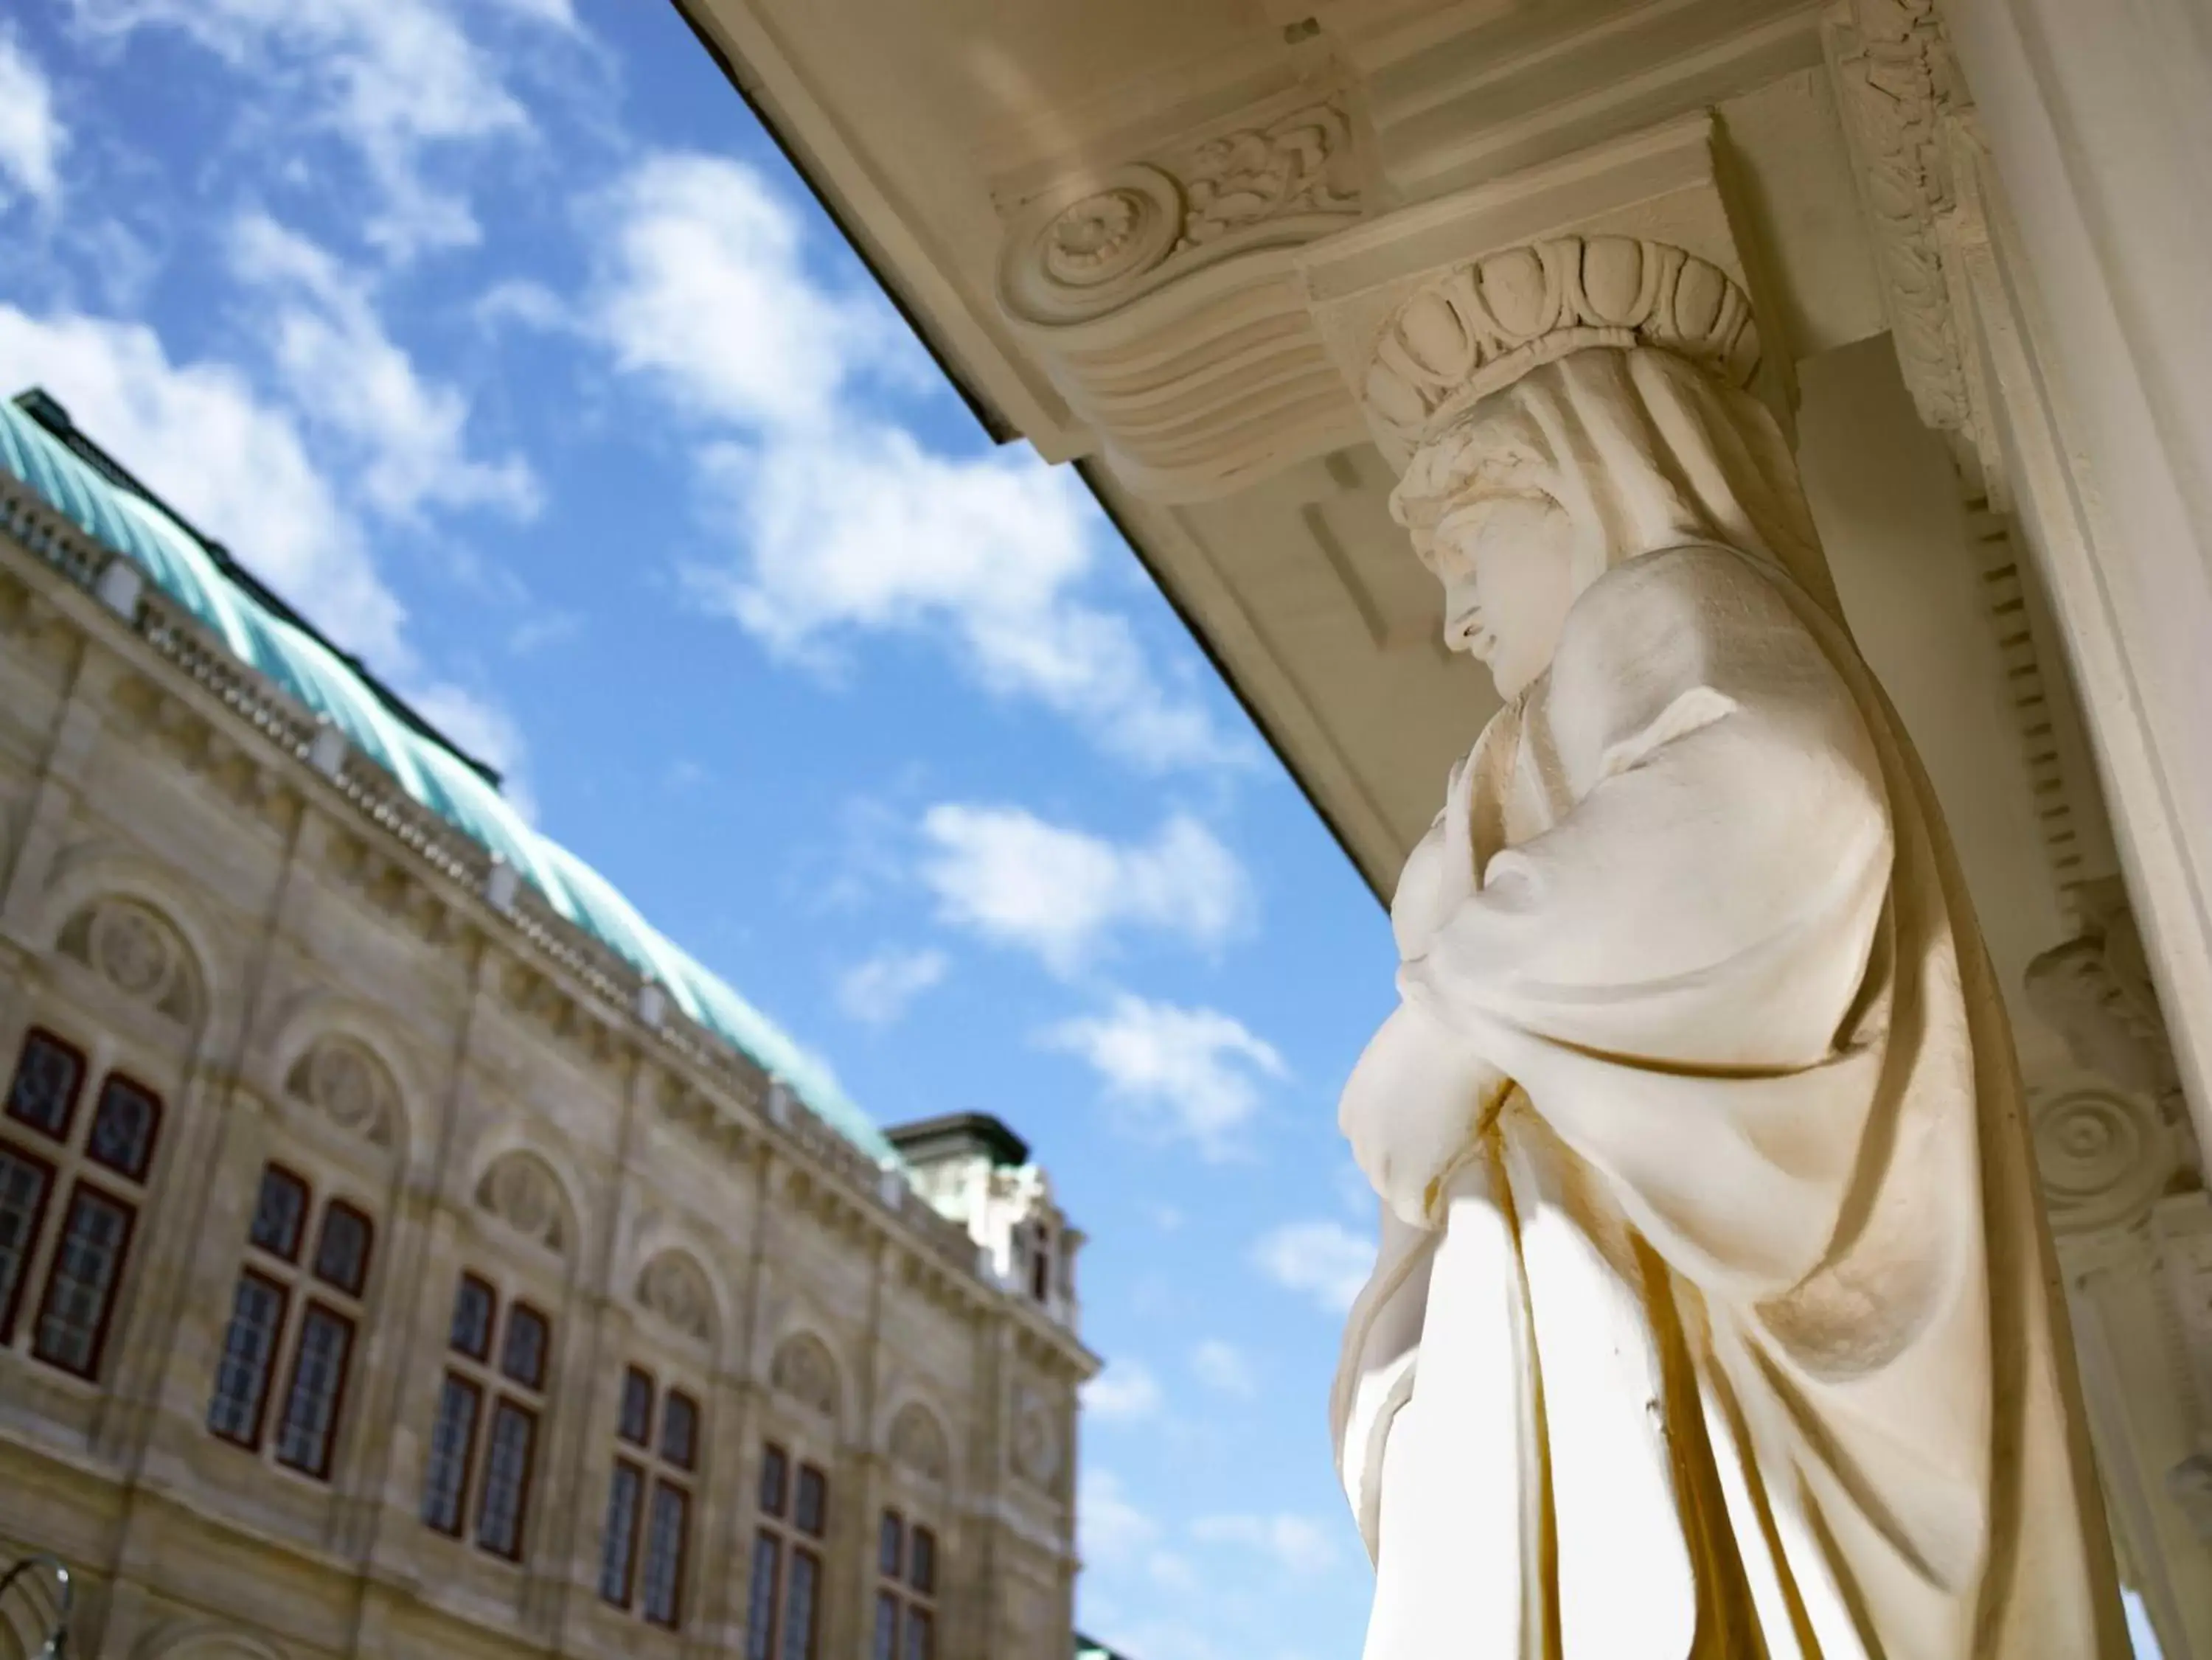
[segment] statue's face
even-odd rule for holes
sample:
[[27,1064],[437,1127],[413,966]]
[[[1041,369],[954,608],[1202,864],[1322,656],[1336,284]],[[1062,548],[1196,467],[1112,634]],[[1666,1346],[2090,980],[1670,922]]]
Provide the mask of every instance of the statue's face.
[[1446,514],[1426,540],[1422,556],[1444,588],[1444,639],[1447,648],[1472,655],[1489,666],[1502,696],[1512,700],[1548,669],[1574,597],[1571,520],[1557,502],[1540,495],[1487,494]]

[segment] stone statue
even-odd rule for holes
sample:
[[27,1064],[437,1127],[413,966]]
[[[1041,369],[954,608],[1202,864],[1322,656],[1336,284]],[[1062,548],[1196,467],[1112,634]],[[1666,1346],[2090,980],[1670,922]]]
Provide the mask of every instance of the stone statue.
[[[1350,1318],[1332,1405],[1341,1475],[1378,1573],[1367,1660],[1688,1660],[1692,1656],[2119,1660],[2127,1642],[2035,1209],[2009,1035],[1930,790],[1894,717],[1845,632],[1781,433],[1719,351],[1670,350],[1657,323],[1568,329],[1574,296],[1520,306],[1553,330],[1516,343],[1476,310],[1484,279],[1463,273],[1403,306],[1376,360],[1406,464],[1392,506],[1445,591],[1448,643],[1486,662],[1508,702],[1450,778],[1444,809],[1406,866],[1393,906],[1402,1001],[1358,1062],[1340,1119],[1383,1206],[1380,1260]],[[1614,285],[1656,318],[1672,276]]]

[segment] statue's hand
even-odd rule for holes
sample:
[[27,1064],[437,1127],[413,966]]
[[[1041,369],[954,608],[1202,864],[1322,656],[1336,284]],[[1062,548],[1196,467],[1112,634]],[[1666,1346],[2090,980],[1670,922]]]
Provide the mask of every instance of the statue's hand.
[[1433,1226],[1438,1180],[1471,1148],[1481,1126],[1510,1087],[1510,1081],[1475,1054],[1432,1014],[1415,1004],[1403,1004],[1385,1021],[1358,1060],[1340,1098],[1339,1123],[1363,1172],[1392,1212],[1412,1227]]

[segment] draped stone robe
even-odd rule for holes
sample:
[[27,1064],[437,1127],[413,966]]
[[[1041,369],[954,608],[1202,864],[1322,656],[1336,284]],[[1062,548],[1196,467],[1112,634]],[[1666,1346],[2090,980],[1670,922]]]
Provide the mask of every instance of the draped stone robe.
[[1689,544],[1626,559],[1582,593],[1547,676],[1494,720],[1453,778],[1445,811],[1408,864],[1394,910],[1404,996],[1516,1085],[1442,1190],[1441,1227],[1413,1229],[1385,1211],[1381,1260],[1349,1323],[1334,1403],[1340,1468],[1378,1571],[1368,1660],[1665,1660],[1727,1656],[2046,1660],[2125,1655],[2093,1477],[2065,1422],[2045,1247],[2033,1212],[2010,1042],[1925,778],[1841,627],[1775,564],[1732,548]]

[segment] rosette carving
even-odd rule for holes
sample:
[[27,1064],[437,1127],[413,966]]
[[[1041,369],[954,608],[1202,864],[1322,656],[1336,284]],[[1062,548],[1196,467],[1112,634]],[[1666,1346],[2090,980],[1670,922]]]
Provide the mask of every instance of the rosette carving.
[[2103,1090],[2075,1090],[2051,1095],[2037,1103],[2033,1113],[2038,1169],[2053,1227],[2060,1233],[2077,1233],[2123,1225],[2143,1215],[2167,1187],[2178,1166],[2172,1134],[2154,1104],[2136,1097]]

